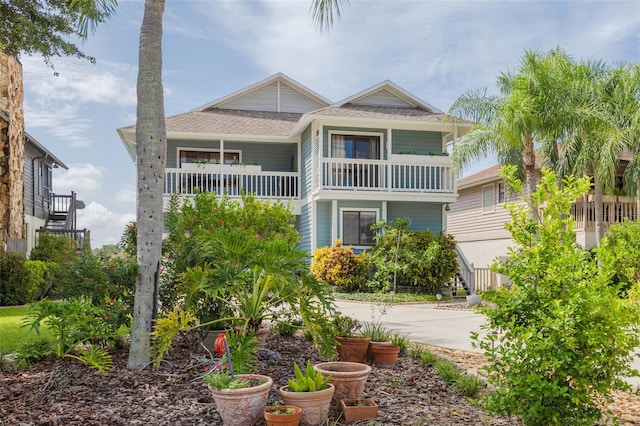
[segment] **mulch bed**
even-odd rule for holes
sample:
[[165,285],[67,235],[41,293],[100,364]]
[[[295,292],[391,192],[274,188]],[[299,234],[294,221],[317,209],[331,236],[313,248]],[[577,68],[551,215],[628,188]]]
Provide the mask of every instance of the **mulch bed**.
[[[21,371],[0,373],[0,425],[40,426],[107,425],[222,425],[221,420],[209,391],[201,379],[208,354],[203,351],[196,353],[184,344],[176,344],[158,370],[132,371],[126,369],[127,353],[125,349],[114,353],[114,369],[104,376],[73,360],[49,361]],[[360,424],[378,425],[520,425],[516,419],[493,418],[467,400],[459,391],[446,385],[430,367],[425,367],[406,356],[401,356],[394,369],[380,369],[374,366],[365,389],[365,396],[373,398],[379,405],[378,420]],[[270,392],[269,403],[278,402],[278,388],[286,385],[287,379],[293,376],[293,361],[303,366],[308,358],[313,363],[325,361],[307,341],[298,337],[286,339],[271,335],[267,342],[268,355],[259,361],[258,371],[273,378],[274,384]],[[336,424],[346,424],[345,420],[339,419]],[[333,413],[332,419],[338,419],[338,413]]]

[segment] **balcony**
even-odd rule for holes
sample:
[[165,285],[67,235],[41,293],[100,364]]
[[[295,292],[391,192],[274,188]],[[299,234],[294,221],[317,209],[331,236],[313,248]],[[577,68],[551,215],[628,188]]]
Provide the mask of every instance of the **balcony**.
[[345,159],[339,158],[324,158],[321,165],[322,174],[320,183],[315,187],[321,190],[363,191],[426,194],[456,194],[455,174],[448,157],[438,157],[422,156],[423,162],[409,161],[404,161],[400,159],[384,160]]
[[[612,224],[621,222],[626,218],[632,221],[638,220],[638,204],[629,197],[623,196],[603,196],[603,225],[606,232]],[[592,195],[576,201],[572,206],[571,213],[575,220],[575,226],[576,230],[592,231],[595,230],[595,208]]]

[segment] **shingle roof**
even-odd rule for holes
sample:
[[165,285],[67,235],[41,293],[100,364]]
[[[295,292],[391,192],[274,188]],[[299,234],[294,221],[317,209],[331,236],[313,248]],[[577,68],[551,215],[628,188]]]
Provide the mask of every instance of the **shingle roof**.
[[417,120],[421,121],[440,122],[444,120],[444,114],[434,113],[417,108],[388,107],[380,106],[371,106],[347,104],[341,107],[334,107],[332,106],[315,111],[309,114],[316,116],[332,116],[337,117],[360,118],[400,120],[414,121]]
[[500,165],[496,165],[464,178],[458,181],[457,185],[458,189],[463,189],[467,187],[471,187],[482,183],[486,183],[490,181],[497,180],[500,176]]
[[200,112],[189,112],[173,116],[167,117],[166,122],[167,132],[182,132],[228,134],[253,135],[288,136],[303,114],[296,113],[285,113],[222,109],[213,109]]

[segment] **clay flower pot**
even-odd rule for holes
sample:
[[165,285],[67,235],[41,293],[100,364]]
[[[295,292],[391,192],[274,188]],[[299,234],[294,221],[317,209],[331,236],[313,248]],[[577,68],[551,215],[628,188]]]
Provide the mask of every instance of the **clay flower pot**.
[[347,337],[335,336],[338,342],[337,349],[339,361],[350,362],[355,362],[362,363],[364,362],[370,339],[369,337]]
[[324,377],[331,376],[330,383],[334,385],[336,389],[333,399],[333,406],[337,407],[341,399],[346,398],[352,399],[355,398],[361,398],[368,376],[371,371],[371,367],[367,364],[352,362],[332,361],[334,362],[325,362],[314,365],[314,369],[322,373]]
[[346,421],[357,421],[377,418],[378,412],[378,406],[372,399],[368,398],[362,399],[341,399],[340,406]]
[[219,390],[209,387],[216,404],[216,409],[222,418],[224,426],[239,425],[253,425],[261,421],[263,417],[269,391],[273,382],[270,377],[261,375],[252,375],[252,379],[257,380],[260,384],[246,388],[234,389],[221,389]]
[[301,407],[290,405],[277,405],[265,407],[264,416],[267,426],[298,426],[302,415],[302,411]]
[[319,391],[307,392],[294,392],[290,391],[288,386],[280,387],[279,392],[280,398],[288,405],[294,405],[302,408],[302,416],[299,423],[304,426],[317,426],[323,423],[329,417],[330,408],[332,397],[335,391],[335,386],[329,384],[327,388]]
[[372,363],[374,362],[373,349],[374,347],[379,346],[390,346],[392,342],[388,341],[370,341],[367,349],[366,356],[366,361]]
[[372,349],[375,365],[380,368],[393,368],[397,361],[400,350],[400,346],[390,345],[377,345],[372,347]]

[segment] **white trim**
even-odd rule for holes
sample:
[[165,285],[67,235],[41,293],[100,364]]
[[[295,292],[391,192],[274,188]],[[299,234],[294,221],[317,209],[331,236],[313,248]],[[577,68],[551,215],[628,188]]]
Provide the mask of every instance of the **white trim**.
[[331,245],[335,244],[334,243],[338,238],[338,220],[339,222],[338,213],[338,204],[337,200],[332,200],[332,204],[331,221],[332,230]]
[[314,200],[328,200],[332,199],[343,200],[382,201],[403,201],[414,202],[437,203],[455,203],[458,197],[457,193],[436,193],[404,192],[392,192],[378,191],[374,192],[364,191],[330,190],[324,190],[312,194]]
[[311,204],[311,210],[312,208],[311,217],[311,251],[310,255],[312,259],[316,248],[317,236],[317,231],[316,227],[317,221],[317,203],[314,199]]
[[382,201],[381,206],[381,220],[386,221],[387,221],[388,214],[387,207],[387,201]]
[[[361,208],[357,207],[341,207],[339,210],[339,231],[340,239],[343,244],[347,244],[344,241],[344,237],[343,212],[374,212],[376,215],[376,224],[380,219],[380,208],[371,208],[365,207]],[[370,245],[353,245],[354,248],[359,249],[367,249],[371,247]]]
[[332,144],[332,136],[335,135],[371,136],[379,138],[379,153],[378,151],[379,158],[376,159],[380,160],[383,159],[384,132],[374,132],[352,131],[348,130],[344,130],[332,130],[328,131],[328,158],[332,158],[332,152],[331,148]]
[[[482,213],[485,214],[490,214],[495,212],[495,187],[494,183],[490,183],[492,184],[484,185],[483,184],[481,193],[482,197]],[[485,188],[489,188],[487,187],[491,187],[492,191],[491,210],[485,209]]]

